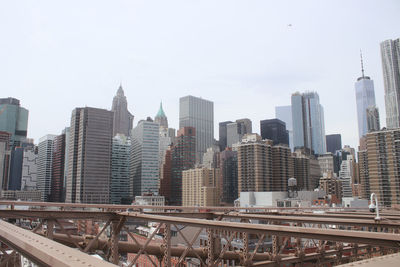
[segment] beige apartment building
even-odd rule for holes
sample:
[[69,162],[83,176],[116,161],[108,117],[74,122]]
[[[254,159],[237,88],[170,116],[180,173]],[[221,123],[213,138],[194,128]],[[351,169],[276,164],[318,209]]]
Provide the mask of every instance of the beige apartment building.
[[312,190],[318,187],[319,178],[321,177],[320,167],[317,159],[303,153],[299,150],[292,154],[289,147],[285,145],[273,145],[272,140],[262,140],[258,134],[249,134],[244,136],[241,143],[234,147],[237,151],[238,173],[238,192],[258,192],[281,191],[287,191],[288,178],[296,177],[298,190]]
[[290,147],[283,145],[272,146],[272,179],[270,185],[271,191],[287,191],[288,182],[288,178],[294,177],[294,163]]
[[272,173],[272,141],[261,140],[261,136],[257,134],[244,135],[241,143],[237,146],[238,156],[238,192],[255,192],[272,191],[271,184],[273,174]]
[[215,168],[194,168],[182,172],[182,206],[219,206],[219,191],[217,178],[220,177],[220,170]]
[[368,133],[366,136],[366,149],[359,151],[359,178],[362,185],[362,193],[363,197],[368,199],[370,194],[374,193],[377,195],[379,202],[385,206],[390,206],[394,204],[400,204],[400,128],[385,130]]

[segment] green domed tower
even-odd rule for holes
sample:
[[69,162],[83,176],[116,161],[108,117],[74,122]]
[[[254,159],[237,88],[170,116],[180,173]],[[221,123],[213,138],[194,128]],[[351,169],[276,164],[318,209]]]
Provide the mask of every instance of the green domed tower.
[[168,128],[168,120],[163,110],[162,106],[162,102],[161,101],[159,110],[156,116],[155,117],[155,122],[159,123],[161,127]]

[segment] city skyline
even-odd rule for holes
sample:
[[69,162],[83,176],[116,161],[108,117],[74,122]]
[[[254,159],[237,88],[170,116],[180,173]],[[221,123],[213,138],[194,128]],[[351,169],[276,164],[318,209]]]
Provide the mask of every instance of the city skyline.
[[[210,8],[211,2],[179,4],[173,1],[168,4],[160,2],[154,11],[148,3],[132,4],[119,2],[110,6],[104,3],[84,3],[76,15],[76,21],[71,21],[68,14],[72,6],[54,10],[52,5],[35,6],[27,4],[10,3],[0,13],[0,23],[12,27],[0,31],[8,41],[1,55],[0,71],[5,74],[0,86],[4,97],[16,97],[29,112],[28,137],[35,138],[35,143],[45,134],[57,134],[68,125],[72,110],[78,106],[88,106],[109,109],[110,102],[119,84],[123,86],[129,103],[128,108],[135,117],[134,127],[140,119],[155,115],[161,100],[172,128],[178,128],[179,112],[179,98],[186,95],[200,96],[214,102],[214,137],[218,139],[218,122],[245,117],[254,122],[254,132],[260,133],[259,120],[275,118],[274,107],[290,104],[290,95],[296,91],[317,91],[325,111],[326,134],[341,133],[344,143],[354,147],[358,146],[355,99],[353,88],[355,79],[359,76],[359,48],[363,50],[365,67],[375,83],[375,92],[380,115],[381,127],[385,126],[384,89],[380,50],[380,43],[388,39],[397,39],[400,35],[397,16],[400,5],[397,1],[341,3],[337,4],[312,1],[305,4],[291,3],[270,4],[257,1],[251,4],[222,2],[216,3]],[[225,10],[226,23],[220,20],[220,10]],[[375,21],[362,19],[367,15],[381,18]],[[157,17],[145,17],[151,9]],[[209,18],[207,22],[202,21],[205,12]],[[166,24],[159,29],[161,20]],[[52,98],[43,105],[41,101]],[[304,16],[305,12],[316,16]],[[112,41],[103,42],[104,38]]]

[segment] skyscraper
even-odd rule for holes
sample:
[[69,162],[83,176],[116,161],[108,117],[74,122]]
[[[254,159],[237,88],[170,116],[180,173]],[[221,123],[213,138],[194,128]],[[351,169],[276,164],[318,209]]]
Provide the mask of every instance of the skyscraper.
[[297,92],[291,96],[292,104],[292,114],[294,147],[298,148],[302,147],[314,152],[316,154],[323,154],[326,152],[325,129],[323,108],[319,100],[319,95],[315,92],[308,92],[301,94]]
[[6,132],[4,131],[0,131],[0,193],[2,189],[3,190],[7,190],[8,188],[9,169],[11,153],[10,147],[11,133]]
[[243,119],[239,119],[232,123],[230,123],[226,125],[227,129],[227,147],[232,147],[232,145],[241,142],[242,138],[245,134],[249,134],[252,133],[252,123],[250,119],[245,118]]
[[342,196],[345,197],[352,197],[352,188],[353,172],[354,164],[353,157],[352,155],[348,155],[346,160],[342,161],[339,173],[339,178],[342,184]]
[[230,123],[232,123],[232,121],[226,121],[224,122],[220,122],[219,125],[219,141],[220,151],[224,151],[227,146],[227,125]]
[[219,145],[216,144],[211,147],[207,149],[203,156],[202,166],[204,167],[211,168],[218,168],[219,164],[219,155],[220,151],[219,149]]
[[272,154],[272,178],[270,184],[271,191],[287,191],[288,179],[294,177],[294,164],[290,148],[284,145],[279,144],[277,145],[273,145],[271,150]]
[[160,175],[159,195],[164,196],[165,198],[166,203],[168,204],[170,203],[171,195],[171,191],[172,171],[172,148],[170,145],[166,151],[165,151],[161,166]]
[[208,148],[212,146],[214,138],[214,115],[213,102],[204,99],[191,96],[186,96],[181,98],[180,99],[179,126],[180,129],[184,127],[194,127],[196,132],[196,161],[200,163],[203,155]]
[[386,123],[387,128],[391,129],[400,127],[400,38],[394,40],[386,40],[380,44],[384,83],[385,93]]
[[227,147],[233,148],[232,147],[232,145],[241,142],[242,138],[245,135],[241,132],[241,128],[240,126],[237,122],[233,122],[226,125],[227,129]]
[[291,177],[293,177],[293,160],[291,154],[290,148],[285,146],[273,146],[272,141],[268,140],[261,140],[261,137],[257,134],[247,134],[243,139],[241,143],[237,146],[238,164],[238,192],[252,192],[275,191],[286,191],[287,187],[287,180]]
[[110,196],[111,163],[112,145],[113,123],[114,112],[96,108],[86,107],[84,108],[77,108],[72,112],[69,142],[68,170],[66,196],[66,202],[81,203],[97,203],[95,204],[109,203]]
[[251,120],[247,118],[242,118],[244,119],[240,119],[236,120],[236,124],[237,122],[239,126],[240,124],[240,132],[242,132],[244,134],[248,134],[252,133],[252,124]]
[[368,107],[366,112],[367,118],[367,126],[368,132],[376,131],[380,130],[380,125],[379,112],[378,108],[374,106],[369,106],[371,107]]
[[356,99],[357,107],[358,128],[359,138],[363,136],[368,132],[367,117],[367,109],[372,106],[375,106],[375,100],[374,85],[373,81],[368,76],[364,76],[364,70],[362,56],[361,54],[361,64],[362,76],[358,78],[355,84]]
[[38,150],[36,146],[33,147],[28,149],[24,149],[23,166],[22,171],[21,186],[21,190],[24,191],[30,191],[37,190],[37,172],[38,154]]
[[159,124],[149,118],[146,120],[141,120],[136,127],[132,130],[131,149],[130,180],[131,182],[130,187],[133,193],[133,196],[140,196],[144,193],[148,193],[149,192],[158,194],[159,172]]
[[161,172],[161,168],[162,162],[164,158],[165,152],[168,148],[175,140],[175,129],[171,128],[168,128],[168,120],[162,107],[162,105],[160,102],[160,107],[158,112],[155,118],[155,122],[159,124],[159,168]]
[[329,152],[333,154],[335,154],[337,150],[341,150],[342,149],[342,145],[341,136],[340,134],[332,134],[330,135],[326,135],[326,138],[327,152]]
[[63,133],[54,138],[53,147],[52,169],[51,184],[51,188],[50,201],[55,202],[64,202],[64,179],[65,157],[66,135],[67,134]]
[[228,204],[233,204],[238,197],[238,172],[237,151],[233,151],[228,148],[220,153],[220,163],[219,165],[221,178],[219,180],[222,185],[218,186],[221,188],[220,197],[220,202]]
[[66,188],[67,180],[69,165],[69,152],[70,144],[69,146],[70,136],[70,127],[66,127],[62,132],[64,135],[65,133],[65,144],[64,169],[64,176],[63,183],[64,181],[63,188],[63,200],[65,203],[66,195]]
[[182,205],[182,171],[194,168],[196,161],[196,131],[194,127],[184,127],[179,130],[177,134],[176,143],[173,148],[172,153],[172,165],[171,188],[171,194],[170,203],[173,205]]
[[23,164],[23,160],[24,148],[22,147],[15,147],[11,152],[11,160],[9,169],[8,188],[10,190],[20,190],[21,188],[22,168]]
[[359,178],[362,185],[362,197],[368,199],[371,193],[376,193],[379,203],[385,206],[390,206],[394,204],[400,204],[400,174],[399,170],[400,156],[399,152],[400,150],[400,129],[395,129],[383,130],[367,133],[366,138],[366,149],[359,151],[358,155],[359,161]]
[[72,112],[71,120],[69,130],[69,139],[67,140],[68,146],[66,149],[68,152],[68,164],[66,184],[66,202],[72,203],[76,202],[76,182],[78,174],[78,169],[77,171],[78,163],[78,156],[79,142],[82,148],[82,141],[79,137],[80,129],[80,124],[81,110],[84,108],[75,108]]
[[20,106],[20,101],[17,99],[9,97],[10,98],[0,98],[0,131],[4,131],[11,134],[11,147],[15,147],[20,145],[22,141],[26,139],[27,135],[28,115],[29,114],[28,110]]
[[159,111],[158,112],[155,117],[155,120],[153,120],[157,123],[159,123],[160,127],[168,128],[168,121],[167,116],[166,116],[162,107],[162,103],[160,103]]
[[117,94],[114,96],[112,106],[112,110],[114,113],[113,136],[114,136],[119,133],[120,134],[124,134],[125,136],[129,136],[133,126],[133,122],[134,116],[128,111],[127,104],[127,100],[121,85],[120,86],[117,91]]
[[289,145],[292,151],[294,151],[293,138],[293,134],[292,115],[292,109],[290,105],[288,106],[279,106],[275,107],[275,116],[276,118],[281,120],[281,121],[285,122],[286,126],[286,130],[288,131],[289,139]]
[[122,204],[122,198],[130,198],[130,174],[129,170],[130,166],[130,149],[131,145],[130,141],[126,136],[121,134],[117,134],[113,139],[112,147],[111,178],[111,186],[110,199],[112,204]]
[[49,201],[50,199],[51,190],[52,174],[53,160],[54,140],[57,135],[50,135],[50,134],[40,138],[38,146],[38,155],[37,178],[37,188],[42,194],[42,201]]
[[294,178],[296,178],[297,182],[297,186],[299,190],[301,189],[306,190],[310,190],[314,189],[311,179],[311,167],[310,160],[309,156],[303,155],[305,154],[300,153],[300,151],[296,151],[294,154],[293,163],[294,161]]
[[261,135],[262,139],[268,139],[273,141],[274,145],[279,144],[285,144],[289,146],[289,135],[287,129],[286,131],[286,126],[285,122],[284,122],[279,119],[271,119],[269,120],[264,120],[260,121],[260,125]]

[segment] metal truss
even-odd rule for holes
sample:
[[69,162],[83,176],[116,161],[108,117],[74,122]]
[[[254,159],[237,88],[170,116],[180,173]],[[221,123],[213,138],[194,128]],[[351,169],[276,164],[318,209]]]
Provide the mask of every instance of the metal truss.
[[[9,205],[10,209],[0,210],[0,218],[29,219],[37,224],[30,226],[29,234],[41,239],[45,247],[54,246],[54,241],[74,248],[74,252],[83,255],[97,251],[102,251],[108,261],[114,264],[120,264],[120,254],[131,253],[129,266],[138,266],[140,259],[146,258],[150,266],[184,266],[188,261],[199,266],[281,266],[309,264],[315,266],[338,265],[396,252],[400,250],[400,213],[393,211],[382,212],[383,220],[375,221],[372,216],[359,209],[350,213],[337,210],[332,213],[318,214],[291,209],[275,210],[249,210],[210,208],[205,213],[198,212],[198,207],[187,209],[165,207],[157,208],[168,212],[146,213],[142,211],[143,207],[135,208],[135,212],[126,212],[133,206],[97,205],[52,203],[22,203],[33,207],[31,210],[17,210],[16,205],[23,204],[14,202],[0,203]],[[64,228],[60,220],[90,220],[100,222],[104,225],[95,236],[72,235]],[[33,248],[14,244],[20,242],[30,243],[30,237],[22,235],[18,241],[7,236],[8,223],[0,222],[0,241],[36,262],[48,264],[50,258],[38,259],[30,256]],[[157,227],[143,239],[138,239],[138,235],[127,225],[140,222],[157,222]],[[171,242],[173,229],[182,240],[182,244],[173,246]],[[129,237],[130,241],[120,241],[120,235],[122,231]],[[195,230],[189,235],[181,230],[185,227],[191,227]],[[3,261],[9,261],[11,257],[3,252]],[[48,207],[58,207],[58,210],[48,210]],[[156,235],[160,237],[159,242],[154,241]],[[28,231],[15,226],[11,226],[24,231]],[[62,266],[80,266],[78,265],[58,265]],[[109,235],[104,238],[105,231]]]

